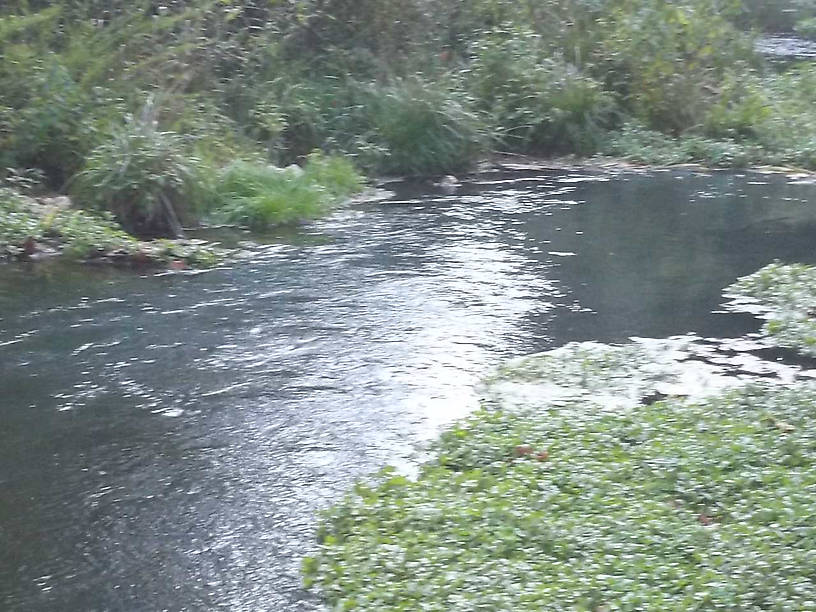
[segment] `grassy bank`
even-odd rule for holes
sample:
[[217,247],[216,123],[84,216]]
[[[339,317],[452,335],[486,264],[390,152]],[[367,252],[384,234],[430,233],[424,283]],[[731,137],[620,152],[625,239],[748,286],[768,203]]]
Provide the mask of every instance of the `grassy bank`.
[[339,610],[572,610],[811,609],[816,601],[813,567],[816,533],[811,520],[816,507],[816,423],[812,417],[816,388],[808,384],[787,388],[760,386],[721,392],[701,401],[672,397],[649,404],[650,399],[608,403],[599,398],[628,389],[644,394],[655,380],[673,380],[669,372],[656,370],[649,356],[635,348],[568,347],[554,354],[533,357],[499,374],[492,384],[502,386],[503,401],[456,424],[436,444],[434,456],[415,481],[387,472],[376,486],[358,485],[348,497],[325,514],[320,531],[320,552],[304,562],[305,580]]
[[222,256],[222,250],[193,241],[169,240],[142,241],[125,232],[110,216],[70,208],[65,202],[53,201],[40,202],[7,189],[0,189],[0,260],[13,261],[25,261],[60,256],[77,260],[137,267],[209,267],[219,262]]
[[[102,11],[95,0],[60,1],[11,0],[0,9],[0,181],[33,195],[69,192],[78,207],[110,212],[127,231],[140,235],[174,236],[181,225],[219,214],[258,227],[299,220],[326,210],[327,202],[299,180],[282,188],[266,169],[304,163],[314,151],[347,160],[366,174],[441,174],[463,170],[491,151],[540,155],[613,155],[648,163],[700,162],[730,167],[758,163],[816,168],[816,127],[811,110],[816,99],[816,70],[810,65],[772,66],[753,53],[754,29],[805,29],[816,13],[812,3],[793,0],[768,3],[695,0],[668,3],[657,0],[499,0],[387,1],[303,0],[279,2],[193,0],[108,2]],[[262,184],[279,195],[258,195]]]

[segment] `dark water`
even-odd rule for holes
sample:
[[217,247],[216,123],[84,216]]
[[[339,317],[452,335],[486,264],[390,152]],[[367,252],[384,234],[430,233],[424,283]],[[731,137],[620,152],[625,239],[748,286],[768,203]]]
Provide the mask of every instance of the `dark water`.
[[195,276],[140,277],[131,273],[52,266],[0,267],[0,609],[32,611],[75,610],[308,610],[318,604],[299,588],[298,559],[312,547],[315,512],[339,496],[349,483],[385,464],[410,462],[413,446],[474,406],[477,380],[502,359],[554,347],[573,340],[623,341],[631,335],[654,337],[693,332],[706,336],[739,337],[758,327],[751,317],[718,313],[723,286],[775,259],[816,262],[816,187],[775,176],[673,172],[607,178],[578,173],[481,175],[450,197],[429,186],[397,184],[391,201],[358,205],[304,231],[297,240],[260,247],[230,267]]

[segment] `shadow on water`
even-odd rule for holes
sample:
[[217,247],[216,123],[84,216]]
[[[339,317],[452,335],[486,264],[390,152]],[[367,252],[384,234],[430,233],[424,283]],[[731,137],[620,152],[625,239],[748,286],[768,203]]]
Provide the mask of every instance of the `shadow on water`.
[[758,329],[754,318],[721,312],[721,288],[774,259],[813,262],[816,231],[816,187],[773,175],[679,172],[609,176],[574,172],[527,174],[496,172],[476,177],[451,196],[428,185],[390,184],[395,194],[387,201],[359,204],[297,234],[255,246],[228,267],[195,276],[176,274],[155,277],[58,265],[0,268],[0,607],[12,610],[309,610],[319,605],[299,588],[298,560],[313,547],[314,513],[338,497],[353,480],[389,463],[410,464],[416,444],[475,406],[477,381],[504,359],[586,339],[617,343],[631,336],[658,337],[694,332],[702,336],[738,338]]

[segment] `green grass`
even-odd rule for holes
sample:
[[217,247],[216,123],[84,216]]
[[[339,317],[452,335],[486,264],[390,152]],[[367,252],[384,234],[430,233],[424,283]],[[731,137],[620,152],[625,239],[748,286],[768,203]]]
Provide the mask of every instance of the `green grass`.
[[297,223],[318,217],[328,212],[338,201],[359,191],[364,184],[362,178],[350,162],[342,158],[330,157],[314,154],[309,157],[303,168],[295,167],[282,168],[254,163],[238,162],[227,167],[219,178],[215,190],[215,215],[254,230],[264,230],[277,225]]
[[[813,610],[816,600],[816,525],[816,421],[813,416],[816,388],[806,384],[789,388],[751,387],[695,403],[678,399],[607,411],[589,398],[478,412],[447,430],[435,446],[435,457],[414,481],[386,470],[378,485],[358,485],[348,497],[325,513],[321,526],[319,553],[304,560],[305,581],[338,610],[776,610]],[[578,353],[561,356],[582,361],[572,369],[617,384],[619,355],[614,349],[608,356],[596,351],[594,360]],[[521,379],[547,383],[548,374],[522,368]]]

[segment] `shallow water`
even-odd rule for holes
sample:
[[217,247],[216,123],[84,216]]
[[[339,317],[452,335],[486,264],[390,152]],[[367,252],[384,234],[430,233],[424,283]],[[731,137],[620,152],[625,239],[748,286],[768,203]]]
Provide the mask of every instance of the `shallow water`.
[[608,175],[579,172],[508,172],[481,174],[450,196],[427,184],[393,183],[394,196],[384,201],[358,204],[293,236],[253,248],[229,267],[197,275],[170,274],[157,277],[55,264],[0,268],[0,610],[311,610],[319,604],[299,587],[298,560],[313,547],[314,516],[354,480],[388,463],[411,464],[415,445],[476,405],[478,380],[504,359],[552,348],[573,340],[623,341],[631,336],[658,337],[694,332],[704,337],[740,338],[759,328],[752,316],[723,312],[721,288],[773,260],[816,262],[816,184],[773,175],[681,171]]
[[768,35],[760,37],[756,42],[755,49],[761,54],[772,59],[787,60],[816,60],[816,41],[811,40],[791,35],[779,34],[781,35]]

